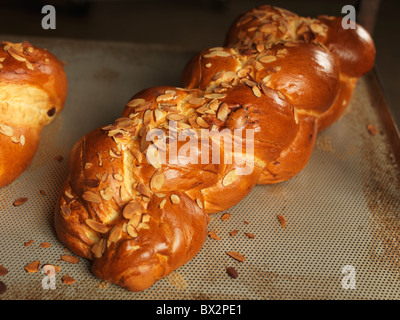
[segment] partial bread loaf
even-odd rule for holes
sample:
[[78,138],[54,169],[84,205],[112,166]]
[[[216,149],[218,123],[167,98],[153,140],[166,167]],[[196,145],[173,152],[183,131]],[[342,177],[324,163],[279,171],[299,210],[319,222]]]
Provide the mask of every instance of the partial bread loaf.
[[[228,34],[225,47],[207,49],[192,59],[183,72],[182,81],[184,88],[166,87],[149,88],[135,95],[128,103],[121,117],[111,125],[96,130],[86,135],[75,145],[70,158],[70,174],[63,188],[55,220],[57,233],[62,242],[77,255],[93,260],[92,270],[96,276],[115,283],[133,291],[143,290],[181,266],[197,254],[206,239],[208,215],[227,209],[242,200],[256,184],[276,183],[293,177],[305,166],[312,152],[317,131],[325,128],[339,118],[348,103],[357,78],[372,68],[375,52],[372,40],[360,25],[356,30],[342,30],[339,18],[321,17],[317,19],[303,18],[285,10],[268,6],[262,6],[245,13],[234,23]],[[178,138],[184,133],[194,138],[195,143],[185,149],[187,140]],[[222,161],[215,162],[212,153],[215,149]],[[223,145],[216,143],[216,138],[226,137]],[[173,157],[175,150],[184,150],[177,158]],[[201,129],[208,129],[209,135],[201,136]],[[185,158],[189,153],[194,161],[187,163]],[[230,142],[239,149],[227,148]],[[248,141],[254,143],[249,153]],[[241,139],[235,134],[240,131]]]
[[15,43],[3,41],[0,45],[0,187],[9,184],[19,176],[29,165],[35,154],[39,144],[42,128],[50,122],[63,108],[65,102],[67,89],[67,82],[62,63],[48,51],[34,47],[29,42]]

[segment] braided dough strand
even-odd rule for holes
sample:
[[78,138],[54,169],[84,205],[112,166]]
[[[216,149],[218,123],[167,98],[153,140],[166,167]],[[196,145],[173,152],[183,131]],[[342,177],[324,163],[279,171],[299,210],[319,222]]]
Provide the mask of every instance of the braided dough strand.
[[245,13],[236,20],[228,33],[225,47],[208,48],[191,59],[182,74],[182,88],[164,86],[146,89],[134,96],[127,104],[120,118],[107,127],[99,128],[83,137],[75,146],[71,154],[70,164],[71,172],[64,186],[55,219],[58,236],[74,253],[93,260],[92,269],[95,275],[134,291],[144,290],[187,262],[199,252],[206,238],[209,214],[225,210],[241,201],[256,184],[268,184],[288,180],[304,168],[312,152],[317,132],[323,130],[340,117],[348,103],[358,77],[372,68],[375,52],[372,40],[359,25],[356,30],[344,30],[338,27],[341,18],[323,17],[316,19],[304,18],[285,10],[268,6],[262,6]]

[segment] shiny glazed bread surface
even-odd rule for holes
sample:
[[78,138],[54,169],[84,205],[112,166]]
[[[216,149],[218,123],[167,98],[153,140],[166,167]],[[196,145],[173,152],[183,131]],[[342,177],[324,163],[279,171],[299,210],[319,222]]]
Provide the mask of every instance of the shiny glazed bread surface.
[[[342,30],[339,18],[322,16],[317,19],[304,18],[285,10],[269,6],[262,6],[245,13],[236,20],[228,32],[225,46],[207,49],[195,56],[187,65],[182,76],[182,88],[164,86],[146,89],[136,94],[127,104],[120,118],[110,125],[96,130],[86,135],[75,145],[70,158],[70,174],[63,188],[55,218],[56,230],[61,241],[77,255],[93,260],[92,270],[96,276],[134,291],[144,290],[193,258],[200,250],[206,238],[209,214],[228,209],[243,199],[256,184],[276,183],[287,180],[300,172],[307,163],[313,148],[317,132],[325,129],[341,116],[349,101],[357,79],[373,67],[375,51],[372,40],[360,25],[354,30]],[[186,139],[176,138],[185,132],[198,138],[191,149],[185,149]],[[241,152],[216,142],[222,135],[234,145],[242,147]],[[254,142],[250,162],[247,141]],[[213,162],[212,153],[216,149],[221,161]],[[186,164],[184,156],[189,153],[195,161]],[[164,135],[148,140],[154,130]],[[241,129],[242,139],[230,134]],[[186,150],[183,154],[170,158],[177,150]],[[201,129],[209,130],[210,136],[201,136]],[[161,161],[161,154],[174,161]],[[245,165],[249,170],[242,174]]]

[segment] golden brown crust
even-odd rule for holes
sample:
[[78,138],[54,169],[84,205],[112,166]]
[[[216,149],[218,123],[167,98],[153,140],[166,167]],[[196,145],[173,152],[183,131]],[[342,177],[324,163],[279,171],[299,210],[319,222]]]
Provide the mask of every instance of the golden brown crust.
[[[23,127],[14,128],[14,133],[12,137],[0,133],[0,187],[8,184],[15,180],[29,165],[38,147],[40,138],[40,131],[35,128]],[[27,140],[21,144],[21,136],[26,137],[30,139],[22,138]],[[14,138],[16,142],[13,142]]]
[[0,160],[0,187],[9,184],[19,176],[29,165],[34,156],[39,144],[41,129],[47,124],[62,110],[65,102],[67,89],[67,82],[62,63],[56,59],[53,55],[45,50],[34,47],[29,42],[15,43],[3,41],[0,45]]
[[[306,165],[311,155],[318,130],[323,130],[340,117],[347,105],[358,76],[370,69],[373,44],[371,39],[351,40],[360,36],[356,31],[344,37],[356,45],[350,45],[356,67],[352,71],[352,62],[342,55],[346,46],[335,33],[336,27],[332,20],[303,18],[283,9],[263,5],[240,16],[228,33],[226,46],[206,49],[191,59],[182,74],[182,88],[164,86],[146,89],[135,95],[127,104],[120,118],[111,125],[96,130],[83,137],[73,149],[70,160],[71,173],[63,189],[55,219],[58,236],[74,253],[93,260],[92,270],[95,275],[133,291],[144,290],[194,257],[201,248],[207,233],[208,215],[227,209],[242,200],[256,184],[276,183],[287,180],[299,173]],[[367,62],[358,61],[365,58]]]

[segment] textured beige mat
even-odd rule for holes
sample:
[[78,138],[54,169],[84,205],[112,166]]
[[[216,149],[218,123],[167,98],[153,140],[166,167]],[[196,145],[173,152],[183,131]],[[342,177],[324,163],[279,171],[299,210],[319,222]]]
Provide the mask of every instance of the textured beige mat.
[[[68,173],[68,158],[73,145],[81,136],[97,127],[109,124],[121,114],[124,105],[135,93],[147,87],[159,85],[179,85],[180,73],[188,60],[194,53],[183,48],[132,44],[65,40],[29,39],[36,45],[45,47],[67,63],[66,70],[69,81],[69,94],[65,111],[43,133],[40,148],[30,168],[14,183],[0,190],[0,264],[7,268],[8,274],[0,277],[8,289],[0,295],[0,299],[400,299],[400,180],[397,154],[400,150],[399,138],[393,126],[378,84],[373,73],[360,79],[348,110],[341,120],[319,135],[309,164],[299,175],[287,182],[269,186],[258,186],[239,204],[227,211],[232,215],[226,222],[221,220],[222,213],[212,215],[209,230],[215,230],[221,240],[208,238],[201,252],[190,262],[146,291],[134,294],[112,284],[106,285],[92,275],[89,261],[81,259],[77,265],[60,260],[60,256],[66,252],[54,233],[53,214],[59,191]],[[55,264],[62,268],[56,276],[56,288],[46,290],[42,288],[43,273],[26,274],[24,266],[38,259],[41,264]],[[234,250],[244,255],[246,260],[240,263],[228,256],[225,252]],[[240,273],[237,279],[230,278],[225,271],[227,266],[232,266]],[[12,206],[13,200],[27,196],[28,202],[18,207]],[[381,132],[374,136],[367,131],[367,124],[374,124]],[[64,284],[61,280],[65,274],[77,279],[73,285]],[[283,229],[277,218],[278,213],[286,218],[287,226]],[[40,247],[44,241],[52,245],[48,248]],[[30,240],[35,240],[29,247],[23,245]],[[54,159],[60,155],[65,159],[60,162]],[[229,235],[232,230],[239,230],[235,236]],[[250,238],[244,233],[251,233],[255,238]],[[351,277],[355,282],[343,281]],[[8,37],[12,41],[22,40]]]

